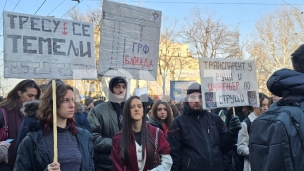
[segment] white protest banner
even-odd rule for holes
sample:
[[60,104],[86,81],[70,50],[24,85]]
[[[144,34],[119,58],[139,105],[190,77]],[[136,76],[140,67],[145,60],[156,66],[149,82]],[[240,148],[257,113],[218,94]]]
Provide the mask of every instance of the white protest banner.
[[200,67],[202,87],[202,91],[203,109],[209,109],[223,107],[246,106],[259,106],[258,91],[257,79],[256,74],[256,68],[255,61],[249,60],[222,59],[220,58],[201,58],[200,61]]
[[[161,11],[154,10],[118,3],[104,0],[103,5],[103,14],[101,31],[100,50],[99,64],[98,71],[98,75],[103,76],[111,76],[108,71],[122,69],[131,74],[133,79],[156,80],[158,60],[160,35],[161,19]],[[145,77],[142,75],[152,75],[152,77]],[[148,71],[149,73],[142,74],[143,71]],[[124,76],[124,73],[120,74]]]
[[35,79],[36,78],[59,79],[74,79],[73,74],[74,70],[78,70],[77,79],[96,79],[97,75],[96,68],[94,44],[94,35],[92,23],[81,22],[77,21],[59,19],[55,18],[9,12],[3,12],[4,42],[4,77],[9,78]]

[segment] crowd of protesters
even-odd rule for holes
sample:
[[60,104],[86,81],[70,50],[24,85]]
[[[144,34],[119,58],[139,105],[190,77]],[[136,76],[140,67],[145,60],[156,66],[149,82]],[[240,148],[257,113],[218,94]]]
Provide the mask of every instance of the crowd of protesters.
[[[253,166],[262,163],[251,163],[250,152],[250,124],[266,112],[273,103],[277,103],[285,99],[274,94],[268,97],[265,92],[259,93],[260,107],[242,106],[231,108],[218,108],[211,111],[202,109],[202,86],[195,82],[188,87],[187,95],[183,102],[173,104],[169,96],[154,101],[146,94],[127,98],[127,82],[123,77],[112,77],[109,83],[109,92],[108,101],[95,101],[91,98],[87,97],[83,103],[77,88],[69,86],[60,80],[56,80],[56,92],[57,126],[58,160],[54,161],[53,116],[52,82],[42,85],[38,85],[32,80],[23,80],[14,87],[0,103],[0,128],[7,128],[7,136],[0,141],[0,171],[7,171],[73,170],[90,171],[164,171],[168,170],[177,171],[232,171],[250,171]],[[299,52],[294,55],[292,59],[297,59],[297,65],[304,66],[304,46],[302,45]],[[297,84],[299,90],[304,86],[303,82]],[[6,142],[5,139],[14,139],[10,142]],[[300,71],[295,73],[299,75],[304,74]],[[304,98],[300,98],[300,104]],[[279,92],[280,96],[285,95]],[[299,91],[298,94],[304,93]]]

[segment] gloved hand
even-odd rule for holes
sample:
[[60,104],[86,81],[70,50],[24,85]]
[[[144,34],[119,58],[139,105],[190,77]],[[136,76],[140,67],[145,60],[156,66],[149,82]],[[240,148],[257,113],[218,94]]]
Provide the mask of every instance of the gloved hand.
[[233,116],[230,121],[229,130],[232,134],[238,134],[239,130],[242,128],[241,123],[238,117],[239,116]]

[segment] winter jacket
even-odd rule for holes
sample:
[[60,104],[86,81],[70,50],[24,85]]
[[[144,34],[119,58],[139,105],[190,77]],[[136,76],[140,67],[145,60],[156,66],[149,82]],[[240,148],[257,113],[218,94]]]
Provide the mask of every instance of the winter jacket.
[[284,102],[284,104],[288,104],[292,105],[295,103],[300,103],[304,101],[304,73],[301,73],[293,70],[287,69],[282,69],[277,71],[268,79],[267,86],[270,92],[282,98],[280,101]]
[[[35,101],[27,102],[25,106],[22,109],[27,112],[23,112],[24,116],[24,119],[20,127],[19,134],[18,132],[18,137],[16,141],[16,153],[21,142],[26,136],[30,131],[34,131],[41,128],[37,128],[34,126],[38,125],[39,121],[36,117],[39,108],[40,102],[41,101],[36,100]],[[31,127],[28,126],[31,125]]]
[[96,167],[101,168],[105,170],[111,171],[112,169],[112,161],[110,157],[111,153],[112,143],[112,139],[119,131],[118,120],[116,111],[114,110],[112,105],[110,101],[99,104],[92,109],[90,111],[88,117],[89,122],[91,126],[91,131],[93,135],[94,149],[94,159]]
[[[249,134],[247,129],[247,125],[246,122],[243,122],[241,123],[242,127],[240,131],[239,130],[238,138],[237,149],[237,153],[242,156],[244,156],[244,167],[243,171],[251,171],[251,169],[249,159]],[[251,112],[248,116],[248,117],[251,123],[252,122],[257,118],[254,114],[254,112]]]
[[[38,128],[38,130],[30,132],[21,142],[18,149],[16,161],[14,171],[41,171],[46,170],[48,164],[53,163],[53,158],[49,157],[45,142],[41,140],[42,135],[43,137],[42,127],[39,122],[38,125],[33,125],[33,127]],[[93,159],[93,155],[94,151],[93,149],[92,138],[93,140],[92,134],[85,129],[77,127],[77,133],[76,137],[81,155],[82,156],[81,171],[94,171],[95,169]]]
[[[304,161],[303,163],[304,156],[300,145],[295,145],[294,143],[301,144],[293,137],[297,137],[296,133],[291,134],[293,135],[288,135],[289,140],[294,144],[284,144],[290,150],[290,154],[285,152],[285,156],[282,157],[283,149],[276,151],[273,149],[281,149],[282,145],[278,139],[279,145],[273,144],[267,148],[264,153],[258,153],[259,150],[254,150],[254,146],[257,142],[252,139],[251,138],[249,142],[250,146],[250,158],[251,166],[252,170],[273,170],[273,168],[283,168],[289,165],[293,165],[294,166],[288,170],[303,170],[304,166]],[[267,87],[270,92],[283,98],[271,105],[271,107],[267,110],[272,111],[278,109],[278,106],[292,106],[299,106],[302,111],[304,111],[304,74],[293,70],[287,69],[283,69],[276,71],[272,74],[267,82]],[[262,116],[259,117],[252,123],[251,130],[256,130],[255,127],[256,126],[262,127],[261,122],[264,118]],[[261,135],[266,136],[262,129],[259,131],[252,132],[251,136]],[[298,120],[298,125],[299,131],[303,133],[303,120]],[[294,128],[286,124],[286,130],[290,130]],[[294,116],[297,114],[293,113],[292,114],[294,118],[302,118],[302,116]],[[263,163],[263,165],[258,165],[254,166],[253,163],[261,164],[261,160]],[[268,142],[268,138],[264,138],[263,141]],[[261,124],[253,124],[257,122]],[[273,127],[272,130],[277,131]],[[274,124],[270,125],[274,127]],[[283,138],[286,134],[281,134],[284,135]]]
[[[16,141],[18,136],[18,132],[24,117],[20,111],[22,104],[20,103],[16,109],[12,111],[8,111],[5,109],[7,115],[8,131],[8,139],[14,139],[14,141],[12,141],[8,152],[9,156],[8,157],[8,162],[10,163],[6,164],[5,162],[0,163],[0,168],[1,171],[12,171],[15,163],[16,157]],[[0,126],[1,128],[4,123],[4,119],[1,114],[0,119]],[[6,169],[4,170],[4,168],[9,168],[9,170]]]
[[[23,107],[26,112],[23,113],[25,118],[22,123],[19,130],[18,137],[16,143],[16,152],[18,148],[21,142],[26,136],[30,131],[34,131],[41,128],[37,127],[39,128],[35,127],[38,125],[39,121],[36,117],[39,107],[40,101],[36,101],[27,102],[27,105]],[[80,113],[84,111],[84,107],[82,106],[81,106],[75,109],[75,116],[76,126],[79,127],[86,129],[87,129],[89,132],[91,128],[89,123],[87,119],[84,114]]]
[[160,128],[161,131],[162,129],[162,131],[165,135],[166,139],[167,137],[168,129],[165,124],[163,124],[161,120],[156,121],[151,118],[149,118],[147,122],[149,124],[155,127]]
[[169,129],[168,140],[171,150],[171,154],[173,161],[172,171],[184,171],[188,170],[195,171],[201,171],[205,170],[212,171],[222,171],[223,167],[222,154],[223,154],[231,150],[237,139],[237,134],[233,134],[229,131],[227,131],[227,127],[219,116],[215,114],[208,112],[204,110],[198,111],[194,111],[190,109],[189,104],[185,101],[183,114],[175,118],[172,124]]
[[75,116],[76,126],[86,129],[89,131],[91,131],[91,127],[89,122],[85,113],[85,106],[79,103],[75,106]]
[[8,153],[8,147],[4,145],[0,145],[0,163],[5,162],[6,157],[7,159]]
[[[122,136],[120,131],[116,136],[113,137],[113,143],[111,156],[113,161],[113,170],[116,171],[133,171],[138,170],[137,151],[136,149],[135,138],[134,134],[131,135],[131,141],[129,149],[129,155],[130,163],[126,164],[122,159],[120,156],[120,152],[121,136]],[[172,159],[170,156],[170,147],[163,133],[159,129],[158,136],[158,142],[157,151],[160,156],[164,155],[166,156],[162,159],[161,157],[161,163],[158,159],[154,159],[154,161],[157,161],[156,166],[155,168],[150,171],[161,171],[170,170],[170,169],[172,165]],[[153,140],[155,143],[156,131],[156,127],[147,124],[147,126],[152,136]],[[148,158],[146,158],[143,171],[147,171],[148,169]],[[153,153],[155,149],[156,148],[153,148]],[[152,146],[154,147],[154,142]],[[147,154],[144,156],[148,156]]]

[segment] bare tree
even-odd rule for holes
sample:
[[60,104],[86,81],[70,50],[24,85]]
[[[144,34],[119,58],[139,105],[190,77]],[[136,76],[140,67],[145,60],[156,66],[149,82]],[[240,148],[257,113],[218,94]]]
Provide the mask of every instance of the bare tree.
[[159,54],[159,65],[158,70],[162,80],[162,85],[163,95],[165,95],[166,89],[166,81],[169,77],[171,81],[172,80],[175,80],[175,77],[179,78],[179,76],[186,66],[189,67],[186,69],[191,69],[191,66],[196,64],[198,65],[197,59],[192,57],[191,53],[188,52],[188,46],[189,45],[180,43],[181,36],[180,31],[178,28],[178,24],[176,20],[170,20],[166,17],[163,21],[161,32],[161,37],[159,46],[160,51]]
[[220,57],[224,58],[233,57],[237,57],[240,55],[239,50],[239,34],[237,30],[232,30],[227,27],[221,20],[222,19],[217,19],[213,18],[214,13],[210,12],[207,10],[203,12],[197,9],[193,9],[192,16],[186,18],[186,25],[184,30],[183,35],[185,42],[190,44],[193,48],[193,52],[195,57],[210,58],[215,58]]
[[[86,14],[81,13],[77,8],[72,9],[69,13],[68,16],[72,19],[74,20],[93,23],[94,29],[94,36],[95,50],[96,68],[98,68],[99,55],[100,45],[100,31],[101,27],[102,13],[101,6],[95,9],[88,9],[86,13]],[[94,90],[100,92],[101,88],[100,85],[101,87],[100,81],[96,80],[82,80],[82,86],[77,88],[87,96],[91,96],[92,95],[92,91],[90,90]],[[66,82],[68,82],[72,85],[73,85],[73,81],[70,80]]]
[[258,82],[259,87],[261,92],[267,92],[266,83],[270,75],[275,71],[282,68],[291,68],[291,63],[290,56],[303,40],[303,36],[296,33],[301,33],[301,27],[303,32],[304,27],[302,27],[303,17],[296,16],[293,9],[282,8],[284,9],[279,9],[261,18],[256,24],[256,32],[247,46],[247,50],[249,55],[251,59],[255,59],[257,68]]

